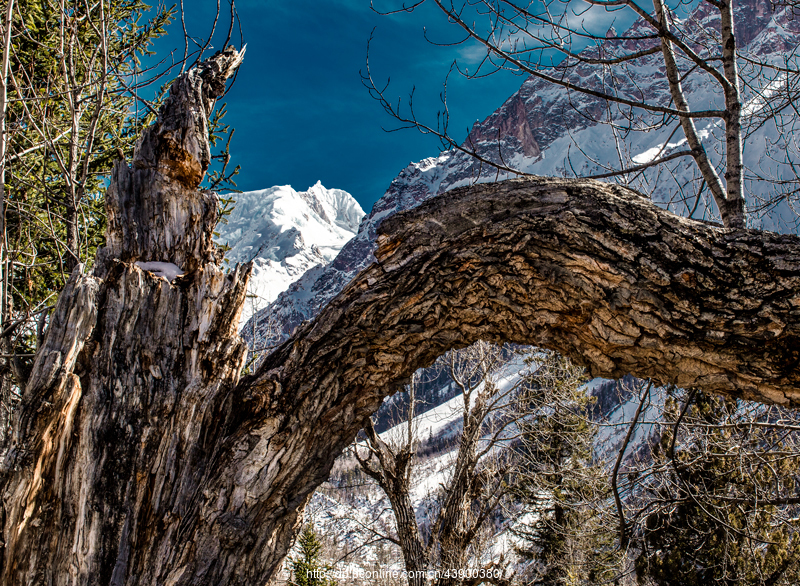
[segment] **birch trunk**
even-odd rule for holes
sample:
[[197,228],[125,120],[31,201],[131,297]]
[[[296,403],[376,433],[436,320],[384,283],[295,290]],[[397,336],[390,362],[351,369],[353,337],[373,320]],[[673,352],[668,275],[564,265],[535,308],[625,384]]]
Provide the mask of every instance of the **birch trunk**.
[[[451,348],[463,347],[479,339],[540,345],[569,355],[597,376],[618,377],[628,373],[723,394],[798,406],[800,395],[800,238],[745,230],[730,230],[670,215],[633,191],[599,182],[532,179],[469,187],[450,192],[382,223],[375,261],[317,316],[268,357],[255,375],[238,379],[246,351],[236,331],[250,267],[223,273],[210,237],[218,213],[216,196],[196,190],[208,165],[207,116],[242,56],[228,49],[176,80],[157,122],[141,139],[132,166],[116,164],[109,189],[107,242],[90,276],[76,269],[59,300],[14,422],[12,449],[4,462],[2,584],[184,585],[227,584],[261,586],[273,576],[288,549],[302,509],[337,457],[383,400],[419,368]],[[171,282],[139,267],[136,262],[175,263],[185,274]]]
[[[726,101],[726,153],[727,157],[726,178],[727,185],[723,186],[721,179],[710,160],[697,132],[693,118],[686,116],[680,116],[680,122],[694,159],[709,189],[720,212],[720,216],[725,226],[736,229],[745,227],[741,153],[742,149],[740,117],[741,103],[738,87],[739,82],[736,67],[735,43],[733,33],[732,9],[729,2],[722,11],[723,33],[723,61],[725,65],[726,84],[723,88]],[[666,74],[672,98],[677,110],[689,113],[690,108],[685,96],[681,81],[681,73],[677,64],[674,48],[667,36],[669,32],[669,11],[663,0],[653,0],[654,10],[662,29],[659,33]]]
[[723,87],[726,107],[725,128],[725,145],[726,165],[725,169],[726,191],[725,203],[726,211],[721,213],[722,217],[740,218],[737,227],[744,227],[744,208],[745,204],[744,189],[743,141],[741,121],[742,102],[738,66],[738,48],[734,29],[733,0],[728,0],[720,4],[720,21],[723,71],[727,82]]

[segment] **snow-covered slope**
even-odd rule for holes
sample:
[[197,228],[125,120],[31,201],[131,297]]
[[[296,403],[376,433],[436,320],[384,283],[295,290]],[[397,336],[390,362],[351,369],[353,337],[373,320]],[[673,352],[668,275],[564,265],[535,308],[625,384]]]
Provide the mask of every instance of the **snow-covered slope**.
[[226,261],[231,264],[253,261],[254,265],[249,288],[249,298],[245,306],[242,319],[243,324],[256,310],[264,308],[291,284],[312,268],[327,265],[357,232],[364,213],[357,201],[345,191],[325,188],[319,182],[306,191],[297,192],[289,186],[278,186],[263,190],[237,194],[234,210],[227,218],[227,223],[219,225],[217,242],[232,247],[226,254]]
[[[394,515],[387,497],[374,482],[366,481],[355,472],[358,465],[349,453],[338,458],[331,478],[313,497],[305,512],[305,522],[312,522],[317,532],[329,540],[329,561],[335,561],[345,552],[353,552],[344,563],[335,565],[338,571],[367,570],[380,566],[402,569],[402,553],[396,548],[380,552],[387,544],[375,539],[376,533],[396,534]],[[462,429],[463,395],[458,395],[414,416],[411,426],[420,444],[417,458],[411,474],[409,497],[424,535],[437,512],[439,494],[451,477],[458,450],[457,439]],[[595,459],[611,468],[640,399],[633,389],[634,379],[627,380],[627,385],[603,379],[594,379],[586,384],[586,392],[597,399],[592,417],[601,427],[594,446]],[[520,561],[513,547],[521,542],[512,529],[520,523],[531,523],[533,514],[520,503],[508,501],[494,519],[492,538],[485,544],[480,554],[480,563],[484,565],[500,559],[513,564]],[[663,406],[663,393],[653,388],[653,402],[639,419],[645,423],[639,427],[626,452],[625,466],[635,466],[637,456],[649,453],[646,448],[653,439],[654,426],[648,422],[657,419]],[[503,369],[497,381],[501,393],[517,384],[523,367],[522,360],[512,360]],[[409,425],[404,421],[380,433],[381,440],[397,448],[406,441]],[[507,438],[511,441],[518,436],[517,429],[509,426]],[[350,580],[348,584],[370,583]]]
[[[652,159],[666,143],[663,156],[685,147],[685,139],[670,136],[671,128],[629,133],[618,149],[613,127],[603,123],[608,109],[597,99],[563,89],[531,77],[497,111],[473,127],[465,144],[473,145],[481,155],[532,174],[557,176],[586,175],[605,172],[607,166],[634,165]],[[328,266],[311,271],[295,283],[258,317],[257,323],[277,323],[287,337],[299,323],[316,315],[356,274],[374,260],[376,227],[387,217],[455,187],[506,177],[458,150],[452,150],[407,166],[401,171],[361,225],[358,233]],[[791,18],[791,9],[772,10],[762,0],[743,0],[737,4],[737,26],[741,53],[762,61],[779,60],[797,47],[800,30],[800,20]],[[780,159],[781,133],[773,122],[759,126],[759,114],[772,89],[751,83],[745,92],[744,124],[750,134],[744,154],[747,166],[760,176],[779,177],[789,168],[776,162]],[[646,171],[632,185],[678,214],[689,214],[694,191],[686,198],[681,190],[696,189],[689,181],[697,175],[695,164],[685,157],[672,163],[668,169]],[[663,74],[658,73],[657,55],[621,72],[614,70],[615,83],[646,96],[653,103],[670,103],[669,93]],[[785,202],[749,219],[753,227],[785,232],[794,229],[798,217]],[[684,86],[689,102],[695,107],[719,106],[719,96],[709,85],[689,79]],[[713,121],[698,121],[698,130],[713,160],[718,160],[722,128]],[[601,90],[609,81],[594,69],[583,67],[567,73],[570,81]],[[745,189],[753,209],[773,186],[750,175]],[[718,25],[702,3],[691,19],[710,30]],[[789,129],[798,123],[787,118],[783,121]],[[633,25],[630,36],[635,36],[640,23]],[[695,217],[703,215],[703,205]]]

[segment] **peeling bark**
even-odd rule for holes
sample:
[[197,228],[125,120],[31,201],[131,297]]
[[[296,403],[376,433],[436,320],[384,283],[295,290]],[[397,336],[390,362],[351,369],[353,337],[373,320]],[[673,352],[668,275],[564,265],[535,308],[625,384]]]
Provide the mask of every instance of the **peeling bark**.
[[[276,571],[289,546],[302,509],[339,454],[378,406],[414,372],[451,348],[464,347],[478,339],[534,344],[563,352],[598,376],[618,377],[627,373],[734,396],[795,406],[800,405],[800,238],[752,231],[728,230],[670,215],[636,193],[599,182],[531,179],[457,189],[382,223],[375,263],[363,272],[309,324],[267,358],[257,374],[238,380],[246,351],[235,328],[244,301],[249,265],[224,274],[210,238],[216,216],[216,196],[195,190],[207,166],[206,117],[242,56],[228,49],[177,80],[156,124],[142,138],[132,167],[116,165],[108,194],[108,235],[92,276],[75,271],[59,300],[14,422],[12,450],[4,462],[3,584],[111,584],[115,585],[264,584]],[[172,282],[139,269],[135,262],[173,262],[186,273]]]

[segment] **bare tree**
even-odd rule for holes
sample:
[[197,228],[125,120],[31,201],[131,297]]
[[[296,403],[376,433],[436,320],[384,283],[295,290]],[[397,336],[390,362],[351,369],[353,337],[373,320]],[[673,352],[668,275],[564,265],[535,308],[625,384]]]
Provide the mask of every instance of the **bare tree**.
[[421,442],[414,411],[416,388],[414,380],[407,389],[409,396],[405,422],[400,427],[402,432],[383,438],[376,433],[371,421],[365,427],[365,455],[361,455],[357,444],[354,453],[364,472],[376,481],[390,501],[395,517],[398,538],[411,585],[440,584],[473,584],[481,577],[485,583],[508,583],[506,568],[497,560],[481,561],[483,551],[476,551],[479,534],[486,529],[506,493],[507,484],[505,480],[511,460],[500,447],[511,440],[508,432],[516,420],[508,406],[517,390],[517,384],[501,385],[500,377],[511,351],[485,342],[478,342],[466,349],[448,352],[440,361],[451,380],[459,389],[463,401],[461,417],[463,426],[454,450],[449,455],[445,481],[432,497],[428,519],[418,519],[412,497],[412,485],[417,467],[417,452]]
[[[649,168],[664,166],[662,181],[675,172],[678,158],[691,157],[697,171],[693,192],[684,195],[686,214],[691,216],[709,192],[726,227],[740,228],[745,225],[745,186],[770,181],[773,196],[761,195],[760,210],[795,196],[799,184],[796,167],[800,153],[787,130],[795,127],[798,85],[798,42],[787,41],[769,53],[760,45],[744,56],[740,52],[749,33],[738,28],[737,18],[766,11],[782,26],[792,27],[794,7],[732,0],[703,0],[697,7],[685,1],[673,6],[654,0],[650,9],[632,0],[550,0],[543,2],[500,0],[420,0],[382,13],[409,12],[424,4],[434,4],[461,33],[455,42],[484,48],[484,59],[470,69],[455,65],[466,77],[481,77],[505,70],[527,75],[563,91],[575,113],[568,123],[581,127],[582,120],[608,123],[617,145],[618,167],[595,159],[576,143],[576,150],[607,170],[592,177],[611,178],[646,190],[648,181],[642,174]],[[463,144],[449,133],[446,103],[444,117],[436,126],[423,124],[415,115],[412,103],[407,115],[387,94],[387,87],[374,82],[368,66],[363,82],[385,110],[403,124],[440,136],[445,147],[458,149],[477,157],[485,167],[525,175],[504,158],[498,135],[495,155],[478,147],[479,137],[471,134]],[[663,129],[668,137],[653,156],[642,162],[633,161],[624,145],[634,133]],[[769,159],[758,168],[744,169],[744,147],[766,150]],[[663,76],[662,93],[647,96],[643,87],[654,76]],[[706,88],[704,96],[692,98],[685,88]],[[634,22],[627,31],[619,33],[608,22],[621,26]],[[691,189],[680,180],[675,182],[675,192]],[[773,129],[766,139],[758,132],[766,127]]]

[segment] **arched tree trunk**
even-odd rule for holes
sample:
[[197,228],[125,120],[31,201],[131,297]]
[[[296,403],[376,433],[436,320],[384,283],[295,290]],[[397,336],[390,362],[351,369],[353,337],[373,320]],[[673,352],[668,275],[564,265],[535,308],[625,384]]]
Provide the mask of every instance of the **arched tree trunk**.
[[[210,238],[216,217],[216,197],[196,190],[209,161],[205,118],[241,56],[226,50],[177,80],[156,124],[144,134],[132,166],[116,165],[108,195],[109,237],[92,276],[75,272],[61,295],[14,423],[14,445],[4,464],[3,584],[262,585],[273,575],[288,548],[302,508],[341,452],[383,400],[417,369],[449,349],[481,339],[532,344],[555,349],[586,365],[594,375],[617,377],[627,373],[719,393],[793,405],[800,404],[800,238],[752,231],[731,231],[670,215],[633,191],[597,182],[538,179],[468,187],[448,193],[382,223],[376,259],[321,314],[268,357],[257,374],[238,380],[245,350],[235,330],[250,267],[223,274]],[[171,282],[137,266],[136,262],[170,262],[186,273]],[[156,272],[170,267],[143,264]]]

